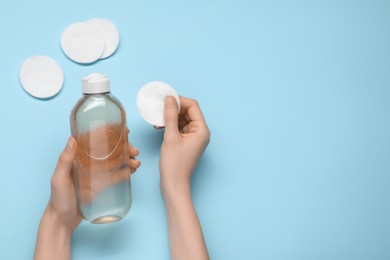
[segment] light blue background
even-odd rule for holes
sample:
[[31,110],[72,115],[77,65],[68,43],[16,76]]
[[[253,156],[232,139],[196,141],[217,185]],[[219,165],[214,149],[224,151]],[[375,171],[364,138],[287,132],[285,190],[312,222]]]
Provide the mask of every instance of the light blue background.
[[[133,178],[133,207],[125,219],[115,224],[100,226],[83,223],[73,235],[73,259],[169,259],[165,212],[159,190],[158,158],[162,132],[156,131],[142,120],[136,109],[135,100],[138,89],[145,83],[152,80],[167,81],[181,94],[199,100],[212,133],[212,140],[193,179],[193,199],[202,224],[211,259],[333,259],[390,259],[390,1],[224,1],[220,0],[188,1],[111,1],[101,0],[35,1],[2,1],[0,8],[1,85],[0,182],[0,259],[32,259],[38,223],[50,195],[50,178],[60,153],[69,135],[69,112],[81,95],[80,78],[92,72],[105,72],[111,77],[113,94],[122,101],[127,111],[131,142],[140,149],[142,166]],[[61,51],[59,44],[60,34],[67,25],[97,17],[111,18],[119,28],[121,36],[120,48],[114,56],[89,66],[82,66],[68,60]],[[52,56],[62,67],[65,74],[65,86],[55,98],[44,101],[32,98],[19,86],[18,75],[20,64],[29,57],[38,54]]]

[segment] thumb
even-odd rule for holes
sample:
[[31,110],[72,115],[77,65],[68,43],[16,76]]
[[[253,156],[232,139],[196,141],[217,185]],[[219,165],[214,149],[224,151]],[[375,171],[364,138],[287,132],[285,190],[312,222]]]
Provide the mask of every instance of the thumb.
[[77,148],[77,144],[74,138],[70,137],[65,148],[61,154],[58,161],[55,171],[53,175],[53,179],[56,179],[62,181],[64,177],[67,178],[73,166],[73,162],[76,156]]
[[164,113],[165,131],[165,135],[177,135],[179,134],[178,125],[178,110],[176,101],[174,97],[172,96],[167,96],[165,99]]

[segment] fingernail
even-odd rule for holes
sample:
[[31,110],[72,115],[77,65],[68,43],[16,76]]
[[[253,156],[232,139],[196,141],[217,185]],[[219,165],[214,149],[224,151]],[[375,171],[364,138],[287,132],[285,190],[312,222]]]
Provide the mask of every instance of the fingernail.
[[174,98],[171,96],[167,96],[165,99],[165,103],[166,105],[170,105],[174,103]]
[[73,138],[71,136],[68,140],[67,146],[70,150],[74,150],[73,149],[75,142]]

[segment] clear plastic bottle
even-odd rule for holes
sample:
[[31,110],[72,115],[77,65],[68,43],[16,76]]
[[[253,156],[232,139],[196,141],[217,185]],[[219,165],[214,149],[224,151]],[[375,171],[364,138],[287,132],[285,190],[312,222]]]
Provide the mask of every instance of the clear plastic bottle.
[[85,220],[95,224],[109,223],[122,219],[128,212],[131,206],[131,192],[128,141],[125,110],[117,99],[110,94],[110,85],[109,78],[104,74],[94,73],[82,79],[83,89],[83,96],[77,103],[73,109],[70,116],[71,131],[78,144],[78,151],[74,166],[74,181],[79,211]]

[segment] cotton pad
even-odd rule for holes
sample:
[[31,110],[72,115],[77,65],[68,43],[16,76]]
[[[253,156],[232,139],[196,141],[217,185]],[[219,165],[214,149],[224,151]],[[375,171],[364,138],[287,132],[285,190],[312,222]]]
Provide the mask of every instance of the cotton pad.
[[22,87],[31,95],[38,98],[48,98],[56,95],[61,89],[63,85],[64,79],[63,71],[62,70],[58,63],[51,58],[46,56],[33,56],[28,59],[23,63],[21,67],[19,76]]
[[117,50],[119,43],[119,32],[115,24],[110,20],[102,18],[96,18],[91,20],[87,21],[88,24],[91,24],[97,28],[102,35],[104,39],[105,45],[104,51],[100,57],[101,60],[110,56]]
[[102,56],[105,48],[105,43],[104,38],[101,32],[93,25],[89,23],[75,23],[68,26],[63,32],[61,36],[61,46],[64,53],[72,60],[78,63],[86,64],[95,62]]
[[164,108],[165,98],[168,96],[173,96],[176,100],[179,112],[180,108],[180,100],[178,95],[174,89],[169,85],[163,82],[158,81],[154,81],[146,84],[139,90],[137,97],[137,106],[140,113],[143,118],[150,124],[157,127],[161,127],[165,126],[164,119]]

